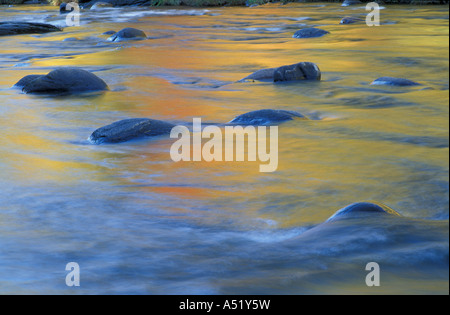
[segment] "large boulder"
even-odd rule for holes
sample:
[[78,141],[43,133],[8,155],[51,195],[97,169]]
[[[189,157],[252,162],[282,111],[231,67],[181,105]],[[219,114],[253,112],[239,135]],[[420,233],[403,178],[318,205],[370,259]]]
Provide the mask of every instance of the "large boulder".
[[18,22],[8,21],[6,22],[0,22],[0,36],[14,35],[27,34],[41,34],[51,32],[56,32],[63,30],[59,28],[50,24],[39,23],[23,22]]
[[296,64],[284,66],[276,68],[261,69],[238,81],[238,82],[253,81],[255,80],[260,81],[268,81],[277,82],[284,81],[307,80],[321,80],[321,72],[317,65],[313,63],[309,62],[301,62]]
[[329,32],[318,28],[310,27],[312,28],[304,28],[299,30],[294,33],[293,38],[310,38],[321,37],[327,34],[329,34]]
[[320,81],[321,77],[321,72],[317,65],[313,63],[309,62],[302,62],[296,64],[285,66],[280,67],[275,70],[274,75],[274,82],[287,81],[307,80],[311,80]]
[[107,90],[108,88],[107,84],[100,78],[90,72],[77,68],[63,67],[52,71],[46,75],[30,75],[25,77],[15,84],[16,87],[21,87],[23,92],[27,93],[58,94],[67,94],[88,92],[103,91]]
[[88,140],[93,144],[112,143],[118,143],[140,138],[160,136],[163,135],[169,135],[172,129],[175,125],[170,123],[158,120],[143,118],[135,118],[133,119],[125,119],[100,128],[93,132]]
[[401,86],[415,86],[420,85],[419,83],[406,79],[402,78],[390,77],[380,77],[372,82],[371,85],[382,85]]
[[142,31],[134,28],[125,28],[116,33],[110,37],[109,36],[108,41],[116,42],[132,40],[140,40],[147,39],[147,38],[146,34]]
[[369,215],[386,214],[396,216],[400,216],[400,214],[391,208],[385,205],[380,203],[364,202],[359,202],[347,206],[337,211],[334,215],[330,217],[327,221],[332,221],[336,219],[347,217],[354,217],[358,215],[362,215],[369,214]]
[[284,110],[263,109],[246,113],[238,116],[231,121],[230,120],[230,124],[243,125],[271,125],[278,124],[283,122],[292,120],[296,118],[307,119],[305,116],[297,112]]

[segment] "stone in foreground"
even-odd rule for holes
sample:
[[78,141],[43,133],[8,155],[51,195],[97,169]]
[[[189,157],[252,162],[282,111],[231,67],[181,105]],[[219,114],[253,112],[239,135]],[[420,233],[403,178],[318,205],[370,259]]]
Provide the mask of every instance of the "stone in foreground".
[[63,31],[57,27],[50,24],[39,23],[21,22],[0,22],[0,36],[16,35],[27,34],[40,34],[52,32],[56,32]]
[[402,78],[388,77],[380,77],[372,82],[371,85],[383,85],[402,86],[415,86],[420,85],[419,83],[406,79]]
[[400,214],[386,205],[378,203],[364,202],[359,202],[347,206],[337,211],[334,215],[330,217],[327,221],[331,221],[340,218],[364,214],[372,215],[370,214],[385,214],[397,216],[400,216]]
[[129,119],[122,120],[100,128],[93,132],[88,140],[93,144],[112,143],[120,143],[135,139],[165,135],[169,135],[172,129],[176,125],[162,121],[145,118],[135,118]]

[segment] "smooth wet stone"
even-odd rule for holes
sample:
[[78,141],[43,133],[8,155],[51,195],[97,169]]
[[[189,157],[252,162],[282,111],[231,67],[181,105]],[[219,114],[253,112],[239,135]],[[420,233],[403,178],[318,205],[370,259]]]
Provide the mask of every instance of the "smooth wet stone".
[[397,216],[400,216],[400,214],[394,210],[387,206],[379,203],[362,202],[358,202],[347,206],[339,210],[332,216],[326,222],[340,218],[346,217],[350,217],[354,215],[363,214],[370,214],[368,215],[375,214],[373,215],[380,214],[385,214]]
[[0,36],[16,35],[25,34],[40,34],[52,32],[58,32],[63,30],[59,28],[50,24],[39,23],[23,22],[15,22],[9,21],[7,22],[0,22]]
[[274,68],[261,69],[238,81],[238,82],[255,81],[268,81],[277,82],[281,81],[304,80],[321,80],[321,74],[320,70],[316,64],[309,62],[302,62],[300,63]]
[[59,94],[91,92],[108,90],[107,84],[101,79],[92,73],[82,69],[77,68],[63,67],[52,71],[46,75],[41,75],[32,80],[29,75],[15,84],[18,85],[23,79],[25,83],[23,86],[23,92],[28,93]]
[[364,21],[363,19],[356,17],[345,17],[341,19],[340,24],[351,24],[360,22]]
[[362,5],[362,2],[358,0],[344,0],[341,6],[347,6],[358,5]]
[[111,30],[112,31],[107,31],[102,34],[103,35],[111,35],[116,34],[116,32]]
[[383,85],[402,86],[413,86],[420,85],[419,83],[406,79],[402,78],[388,77],[380,77],[372,82],[371,85]]
[[[74,9],[73,7],[70,7],[70,10],[67,6],[67,3],[61,3],[60,6],[59,10],[60,14],[67,14],[75,10]],[[71,1],[69,0],[68,0],[69,2]]]
[[134,28],[125,28],[116,33],[109,38],[108,37],[108,41],[119,42],[119,41],[134,40],[140,40],[147,39],[147,38],[146,34],[142,31]]
[[329,34],[329,32],[318,28],[310,27],[312,28],[304,28],[299,30],[294,33],[293,38],[312,38],[321,37],[327,34]]
[[276,124],[291,120],[298,118],[307,119],[305,116],[297,112],[284,110],[263,109],[246,113],[238,116],[229,122],[232,124],[253,125],[265,125]]
[[28,84],[32,81],[45,75],[29,75],[24,77],[20,80],[13,86],[16,88],[22,88]]
[[89,9],[92,10],[101,10],[107,8],[112,8],[113,6],[113,4],[106,2],[97,2]]
[[136,118],[132,119],[128,119],[122,120],[100,128],[93,132],[88,140],[93,144],[112,143],[118,143],[140,138],[160,136],[161,135],[169,135],[172,129],[175,125],[170,123],[158,120],[143,118]]
[[281,67],[277,68],[274,72],[273,78],[274,82],[288,81],[307,80],[313,80],[320,81],[321,77],[321,72],[317,65],[313,63],[309,62],[302,62],[295,64]]

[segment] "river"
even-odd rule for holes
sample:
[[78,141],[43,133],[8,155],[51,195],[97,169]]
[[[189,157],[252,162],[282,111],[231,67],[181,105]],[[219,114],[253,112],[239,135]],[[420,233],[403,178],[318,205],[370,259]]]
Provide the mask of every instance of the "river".
[[[299,3],[283,5],[273,4],[255,7],[193,8],[152,8],[134,7],[82,12],[79,27],[66,27],[63,32],[1,37],[0,57],[0,294],[398,294],[448,294],[449,114],[448,6],[387,6],[381,10],[381,26],[368,27],[365,23],[339,25],[342,16],[367,13],[364,7],[342,7],[336,3]],[[86,140],[95,129],[124,118],[145,117],[177,122],[191,122],[196,116],[207,122],[224,123],[241,114],[263,108],[294,110],[312,118],[306,121],[291,121],[279,126],[279,162],[277,172],[259,173],[259,162],[172,162],[169,153],[172,139],[164,139],[95,146]],[[51,97],[26,95],[11,87],[26,74],[44,74],[59,66],[76,66],[93,72],[109,84],[110,90],[102,95]],[[364,200],[384,202],[405,217],[397,220],[348,221],[331,232],[302,236],[345,205]],[[302,62],[315,62],[322,70],[322,81],[275,84],[268,82],[235,83],[256,70]],[[54,6],[0,6],[0,21],[32,21],[64,26],[65,19]],[[127,27],[142,29],[150,38],[146,41],[113,43],[101,33]],[[381,76],[403,77],[423,84],[415,87],[370,86],[371,82]],[[381,263],[381,287],[367,287],[365,266],[370,260]],[[331,32],[320,38],[292,39],[293,32],[306,25],[319,27]],[[66,266],[68,262],[77,262],[81,270],[81,287],[66,287]]]

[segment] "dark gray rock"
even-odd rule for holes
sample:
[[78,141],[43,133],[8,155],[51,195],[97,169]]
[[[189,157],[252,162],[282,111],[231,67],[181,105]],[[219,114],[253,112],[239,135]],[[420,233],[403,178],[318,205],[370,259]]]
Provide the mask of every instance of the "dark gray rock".
[[29,75],[27,76],[26,76],[17,82],[13,87],[17,88],[21,88],[21,89],[32,81],[45,75]]
[[250,81],[255,81],[253,80],[261,81],[265,81],[265,80],[269,81],[273,81],[273,77],[274,73],[277,68],[270,68],[266,69],[263,69],[259,70],[240,80],[239,82]]
[[11,22],[0,22],[0,36],[16,35],[25,34],[41,34],[51,32],[56,32],[63,30],[59,28],[50,24],[39,23],[21,22]]
[[103,127],[98,129],[92,133],[88,140],[93,144],[112,143],[118,143],[140,138],[160,136],[163,135],[169,135],[172,129],[176,125],[162,121],[144,118],[135,118],[133,119],[125,119]]
[[327,34],[329,34],[329,32],[318,28],[310,27],[312,28],[304,28],[299,30],[294,33],[293,38],[312,38],[321,37]]
[[364,21],[363,19],[356,17],[345,17],[341,19],[340,24],[349,24],[358,23]]
[[308,119],[303,115],[293,111],[281,110],[267,109],[263,109],[246,113],[238,116],[231,121],[230,120],[230,124],[245,125],[269,125],[278,124],[287,121],[292,120],[295,118]]
[[113,6],[113,4],[106,2],[99,2],[101,1],[97,2],[89,9],[92,10],[101,10],[107,8],[112,8]]
[[302,62],[296,64],[284,66],[276,68],[261,69],[238,81],[238,82],[253,81],[268,81],[277,82],[281,81],[304,80],[321,80],[321,74],[320,70],[316,64],[309,62]]
[[87,71],[77,68],[63,67],[52,71],[46,75],[40,75],[33,78],[32,76],[28,76],[19,81],[16,85],[16,87],[19,83],[23,85],[23,92],[28,93],[57,94],[67,94],[87,92],[102,91],[109,89],[106,83],[95,75]]
[[309,80],[313,80],[320,81],[321,77],[321,72],[317,65],[313,63],[309,62],[301,62],[301,63],[285,66],[275,69],[273,78],[274,82],[286,81]]
[[385,205],[377,203],[363,202],[358,202],[360,203],[355,203],[347,206],[339,210],[331,217],[327,221],[335,220],[336,219],[345,217],[354,216],[360,214],[387,214],[397,216],[401,216],[396,211]]
[[116,32],[111,30],[111,31],[104,32],[102,35],[111,35],[116,34]]
[[372,82],[371,85],[383,85],[402,86],[415,86],[420,85],[419,83],[406,79],[402,78],[388,77],[380,77]]
[[134,28],[125,28],[116,33],[109,38],[108,37],[108,41],[118,42],[122,41],[133,40],[140,40],[147,39],[147,38],[146,34],[142,31]]
[[357,0],[344,0],[341,6],[347,6],[358,5],[362,5],[363,3],[361,1]]

